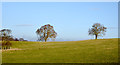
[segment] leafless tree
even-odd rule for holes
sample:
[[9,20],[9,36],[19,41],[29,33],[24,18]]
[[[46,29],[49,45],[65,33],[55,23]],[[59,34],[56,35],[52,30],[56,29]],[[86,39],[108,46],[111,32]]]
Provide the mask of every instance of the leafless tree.
[[89,31],[89,35],[95,35],[95,39],[97,39],[98,36],[102,36],[105,35],[106,29],[108,29],[99,23],[95,23],[95,25],[94,23],[91,29],[89,29],[88,33]]
[[54,29],[53,26],[49,25],[51,24],[47,24],[43,26],[40,27],[42,28],[37,29],[36,33],[38,36],[38,40],[41,41],[45,41],[45,43],[48,39],[49,38],[55,39],[57,35],[57,34]]

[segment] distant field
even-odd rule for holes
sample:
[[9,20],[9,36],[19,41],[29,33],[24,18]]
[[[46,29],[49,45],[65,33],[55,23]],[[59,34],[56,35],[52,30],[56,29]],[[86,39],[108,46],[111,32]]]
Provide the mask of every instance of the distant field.
[[102,40],[98,39],[100,40],[92,40],[76,41],[60,42],[33,42],[17,41],[19,42],[13,41],[12,44],[13,42],[12,48],[17,50],[13,50],[3,51],[2,54],[2,62],[5,63],[117,63],[118,61],[118,39],[100,39]]

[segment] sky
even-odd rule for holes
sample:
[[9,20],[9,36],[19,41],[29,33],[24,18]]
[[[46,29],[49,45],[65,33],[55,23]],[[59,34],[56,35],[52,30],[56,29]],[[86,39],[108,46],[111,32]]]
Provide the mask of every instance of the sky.
[[81,40],[94,39],[94,36],[92,36],[88,35],[88,31],[90,27],[91,28],[94,23],[99,23],[107,27],[107,31],[105,36],[101,37],[99,37],[100,39],[103,38],[117,38],[118,36],[118,3],[116,2],[3,2],[2,5],[2,28],[9,29],[13,30],[12,31],[12,36],[13,34],[14,38],[23,38],[30,41],[36,41],[37,39],[36,30],[42,26],[46,24],[51,24],[54,28],[54,29],[57,33],[56,41],[76,41]]

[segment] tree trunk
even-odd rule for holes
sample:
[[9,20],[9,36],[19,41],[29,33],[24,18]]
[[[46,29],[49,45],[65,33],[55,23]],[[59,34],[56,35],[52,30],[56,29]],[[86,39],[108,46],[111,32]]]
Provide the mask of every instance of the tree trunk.
[[47,40],[48,39],[45,39],[45,43]]
[[45,38],[45,42],[46,42],[48,37],[48,32],[47,35]]
[[98,36],[98,35],[96,33],[95,38],[96,40]]
[[48,37],[45,37],[45,42],[46,42]]

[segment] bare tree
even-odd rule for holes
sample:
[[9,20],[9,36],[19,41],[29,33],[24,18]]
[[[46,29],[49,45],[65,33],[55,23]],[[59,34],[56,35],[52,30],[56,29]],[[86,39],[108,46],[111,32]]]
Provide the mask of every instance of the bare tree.
[[91,29],[89,29],[88,33],[89,31],[89,35],[95,35],[95,39],[97,39],[98,36],[102,36],[105,35],[106,29],[108,29],[99,23],[95,23],[95,25],[94,23]]
[[11,30],[9,29],[3,29],[1,30],[0,31],[0,38],[2,38],[2,48],[5,49],[10,49],[10,46],[13,44],[10,43],[11,39],[13,39],[11,34]]
[[11,30],[9,29],[3,29],[1,30],[0,31],[0,37],[2,38],[2,42],[4,39],[6,41],[10,39],[11,38],[12,38],[11,34]]
[[19,41],[19,39],[17,38],[15,38],[14,41]]
[[20,38],[19,41],[24,41],[24,39],[22,38]]
[[55,39],[57,35],[57,34],[54,29],[53,26],[49,25],[51,24],[47,24],[43,26],[40,27],[42,28],[37,29],[36,33],[38,36],[38,40],[41,41],[45,41],[46,42],[48,38],[50,38]]

